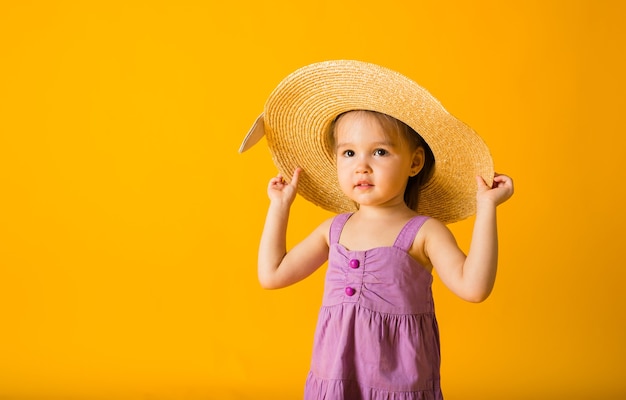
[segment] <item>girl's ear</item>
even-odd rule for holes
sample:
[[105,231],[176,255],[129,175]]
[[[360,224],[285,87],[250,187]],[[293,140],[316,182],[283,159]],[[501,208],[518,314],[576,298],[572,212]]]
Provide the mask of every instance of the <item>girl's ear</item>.
[[413,157],[411,167],[410,176],[413,177],[417,175],[422,169],[424,165],[425,161],[425,155],[424,148],[420,146],[420,147],[417,148],[413,154]]

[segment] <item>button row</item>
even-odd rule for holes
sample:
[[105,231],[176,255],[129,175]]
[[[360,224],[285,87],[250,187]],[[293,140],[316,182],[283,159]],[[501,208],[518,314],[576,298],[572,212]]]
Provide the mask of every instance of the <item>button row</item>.
[[[351,259],[349,262],[349,267],[353,269],[355,269],[359,268],[360,264],[359,260],[357,259]],[[355,295],[356,294],[356,290],[354,288],[350,287],[346,287],[345,290],[345,294],[350,297]]]

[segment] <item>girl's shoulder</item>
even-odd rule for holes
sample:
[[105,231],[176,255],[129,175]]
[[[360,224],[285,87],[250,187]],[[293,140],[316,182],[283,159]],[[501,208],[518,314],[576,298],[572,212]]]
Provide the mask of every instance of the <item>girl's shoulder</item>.
[[335,219],[335,217],[330,217],[323,221],[319,224],[317,229],[319,229],[328,232],[332,224]]
[[431,217],[427,217],[420,228],[417,232],[409,253],[427,269],[432,270],[432,265],[428,254],[429,244],[444,238],[448,239],[452,236],[451,232],[447,226],[439,220]]
[[316,227],[312,233],[312,235],[318,236],[323,238],[327,244],[329,244],[329,240],[331,227],[334,219],[336,217],[331,217],[323,221]]
[[416,241],[426,241],[443,236],[448,236],[452,235],[451,231],[444,223],[437,219],[431,217],[427,217],[423,224],[416,234]]

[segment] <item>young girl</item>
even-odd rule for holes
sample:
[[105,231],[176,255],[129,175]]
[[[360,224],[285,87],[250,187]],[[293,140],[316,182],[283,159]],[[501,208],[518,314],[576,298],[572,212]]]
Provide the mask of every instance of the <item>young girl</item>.
[[[441,117],[431,124],[420,121],[441,106],[430,97],[422,98],[414,117],[401,111],[408,103],[404,100],[392,107],[380,105],[387,102],[381,91],[389,90],[405,99],[408,94],[416,95],[416,84],[402,77],[398,84],[398,73],[360,62],[318,63],[287,78],[306,102],[312,94],[303,95],[299,82],[322,76],[320,92],[328,95],[308,111],[301,104],[294,106],[307,117],[292,112],[290,105],[302,103],[287,95],[280,101],[289,105],[273,106],[274,99],[292,92],[282,85],[270,96],[263,119],[263,128],[278,165],[284,168],[277,154],[287,153],[308,165],[294,168],[289,183],[280,174],[270,181],[268,189],[270,203],[258,253],[258,276],[262,287],[270,289],[285,287],[306,278],[328,260],[324,296],[316,330],[311,367],[305,386],[305,399],[442,399],[439,374],[440,359],[438,331],[431,290],[433,268],[447,287],[460,297],[471,302],[481,302],[487,298],[494,285],[497,261],[496,207],[513,195],[513,182],[508,176],[495,174],[489,179],[474,175],[472,186],[459,192],[443,183],[444,174],[451,179],[463,169],[481,169],[463,160],[467,144],[457,144],[477,135],[467,127],[462,131],[451,130]],[[297,156],[317,151],[332,154],[329,162],[337,175],[333,181],[318,182],[317,191],[335,185],[356,207],[323,222],[307,237],[287,252],[286,234],[290,208],[302,181],[315,166],[325,169],[324,163]],[[309,129],[289,128],[283,136],[275,123],[266,120],[275,113],[297,119],[323,118],[330,121],[319,128],[317,149],[292,141],[287,145],[278,144],[282,139],[311,134]],[[460,200],[472,203],[476,216],[472,241],[467,257],[459,248],[445,223],[465,216]],[[331,209],[327,202],[342,204],[326,192],[306,195]],[[332,85],[339,85],[351,100],[342,99],[336,111],[325,111],[337,102]],[[375,96],[364,104],[358,91]],[[360,83],[365,72],[373,79],[366,85]],[[440,219],[418,213],[424,207]],[[442,143],[457,150],[442,152]],[[473,202],[460,192],[473,192]],[[342,79],[332,76],[339,69]]]

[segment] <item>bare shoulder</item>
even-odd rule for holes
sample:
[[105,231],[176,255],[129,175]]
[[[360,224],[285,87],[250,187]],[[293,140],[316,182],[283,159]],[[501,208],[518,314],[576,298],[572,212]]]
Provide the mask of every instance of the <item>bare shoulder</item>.
[[332,217],[325,220],[321,223],[318,226],[312,233],[312,235],[314,235],[320,238],[323,238],[327,245],[328,245],[329,241],[329,234],[331,225],[334,218],[335,217]]
[[447,246],[451,244],[456,245],[456,240],[450,229],[442,222],[434,218],[429,218],[424,224],[417,236],[423,235],[424,245],[427,251],[430,249],[440,246]]
[[416,260],[429,269],[432,269],[432,262],[429,254],[433,251],[440,245],[448,245],[452,243],[456,244],[454,237],[448,227],[440,221],[434,218],[428,218],[424,223],[417,233],[415,239],[411,248],[410,253]]
[[442,222],[435,218],[428,218],[424,223],[422,227],[418,232],[417,237],[421,234],[425,236],[441,234],[442,233],[450,232],[449,228]]

